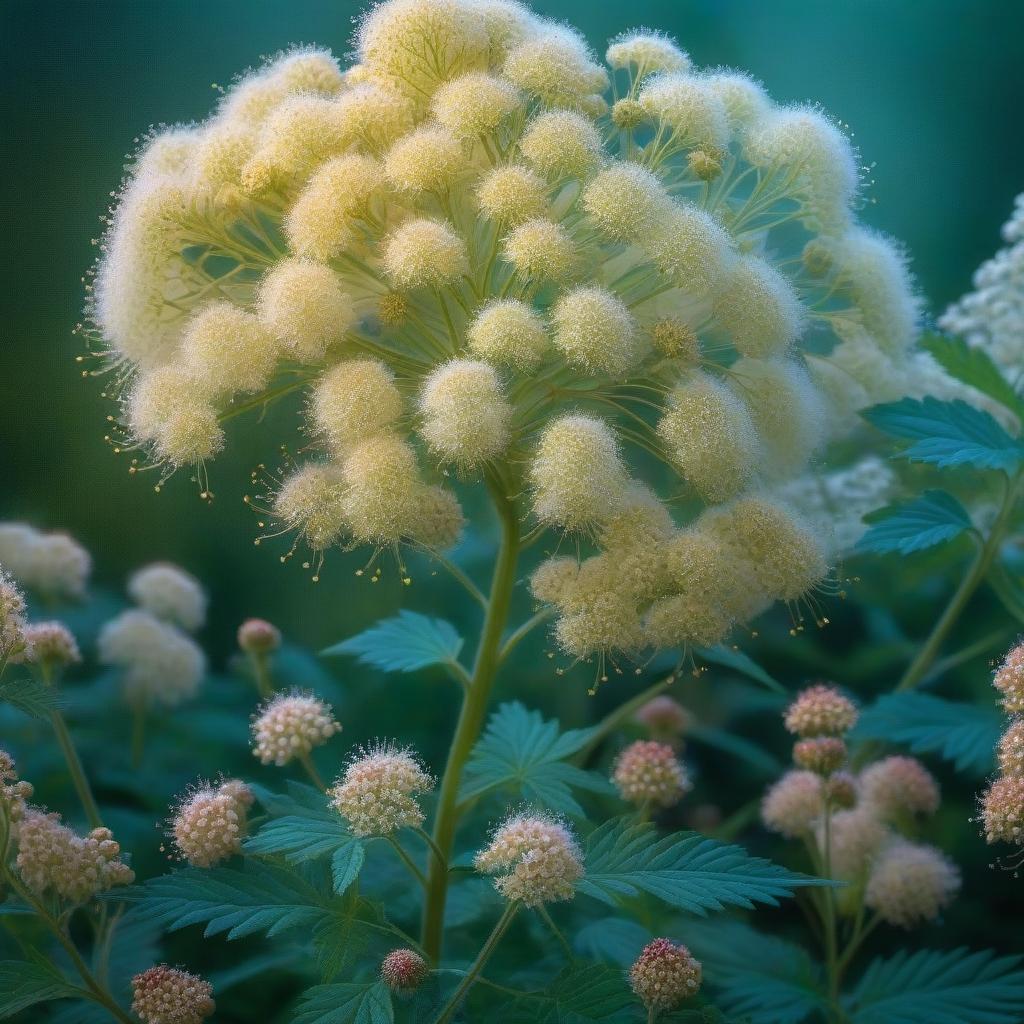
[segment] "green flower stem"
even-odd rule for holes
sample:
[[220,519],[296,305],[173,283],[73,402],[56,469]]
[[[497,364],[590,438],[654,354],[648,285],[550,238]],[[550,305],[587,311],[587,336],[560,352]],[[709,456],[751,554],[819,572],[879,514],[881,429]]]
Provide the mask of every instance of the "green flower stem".
[[264,652],[254,652],[249,655],[249,659],[253,672],[254,679],[259,696],[263,699],[271,698],[274,694],[274,689],[271,676],[269,656]]
[[427,886],[427,881],[426,877],[397,840],[393,836],[389,835],[385,837],[403,863],[413,876],[421,887],[425,890]]
[[533,616],[514,631],[503,644],[499,656],[499,661],[503,662],[517,645],[536,627],[550,620],[555,614],[553,609],[544,608]]
[[421,827],[417,827],[412,830],[422,838],[433,853],[434,857],[445,863],[446,859],[441,851],[434,842],[431,836]]
[[308,776],[313,783],[321,792],[326,793],[328,788],[320,774],[316,768],[309,753],[305,752],[298,752],[296,756]]
[[102,826],[102,819],[80,759],[61,712],[55,708],[50,713],[51,724],[62,752],[75,789],[90,826],[94,829]]
[[447,861],[450,860],[459,816],[458,793],[464,767],[483,725],[489,697],[498,667],[501,642],[508,616],[512,592],[515,583],[519,546],[518,511],[500,483],[490,478],[488,484],[501,522],[501,541],[483,628],[469,686],[466,690],[442,780],[432,837],[437,851],[431,859],[423,918],[422,943],[430,958],[436,962],[442,953],[443,922],[448,883]]
[[476,960],[436,1019],[434,1024],[445,1024],[452,1019],[465,994],[472,985],[495,950],[502,937],[514,918],[518,908],[518,903],[509,903],[482,948]]
[[847,946],[840,957],[838,965],[838,972],[840,981],[848,968],[854,956],[866,939],[881,922],[882,918],[876,913],[865,927],[863,920],[863,907],[853,934]]
[[[833,1014],[838,1017],[838,995],[839,977],[837,943],[835,894],[832,887],[828,886],[824,892],[824,924],[828,994]],[[826,797],[823,819],[823,877],[827,879],[831,878],[831,864],[832,810],[831,803]]]
[[566,956],[570,963],[574,962],[575,958],[572,948],[565,936],[552,917],[544,904],[539,904],[537,908],[538,913],[561,946]]

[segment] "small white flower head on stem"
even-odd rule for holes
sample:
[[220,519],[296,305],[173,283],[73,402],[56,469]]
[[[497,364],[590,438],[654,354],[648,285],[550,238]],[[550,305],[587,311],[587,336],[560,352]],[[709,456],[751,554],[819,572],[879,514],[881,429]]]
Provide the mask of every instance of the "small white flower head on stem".
[[64,532],[43,532],[27,524],[18,522],[0,523],[0,565],[23,586],[50,601],[81,598],[85,592],[92,566],[90,555],[80,544]]
[[879,914],[886,923],[907,929],[928,921],[934,921],[959,891],[962,882],[957,867],[936,847],[896,838],[879,853],[872,864],[865,891],[865,905]]
[[673,741],[681,744],[680,738],[694,722],[689,711],[673,697],[663,694],[648,701],[637,710],[634,716],[635,721],[646,728],[650,733],[652,738],[664,742]]
[[882,819],[889,820],[905,815],[932,815],[939,808],[940,794],[938,783],[928,770],[915,758],[897,755],[888,757],[869,765],[861,772],[858,780],[862,799],[873,808]]
[[265,620],[257,618],[251,618],[246,620],[239,626],[237,634],[238,644],[241,650],[248,654],[255,655],[266,655],[280,648],[282,637],[279,629],[271,623]]
[[814,772],[803,770],[791,770],[782,776],[766,793],[761,806],[761,818],[766,828],[789,838],[801,836],[810,833],[816,821],[824,811],[823,780]]
[[29,783],[18,779],[15,761],[7,751],[0,749],[0,814],[4,815],[9,823],[16,823],[23,818],[28,808],[26,801],[32,798],[34,787]]
[[265,703],[255,716],[252,723],[253,753],[261,763],[284,766],[297,757],[307,755],[315,748],[325,743],[341,729],[327,704],[310,693],[294,692],[278,694]]
[[240,852],[247,827],[247,813],[254,800],[252,792],[241,780],[231,779],[214,786],[200,783],[180,799],[169,823],[168,835],[172,839],[177,855],[193,867],[209,868]]
[[198,580],[178,566],[168,563],[155,563],[136,571],[129,579],[128,593],[141,607],[158,618],[172,623],[192,633],[204,624],[207,607],[207,595]]
[[793,747],[793,759],[795,764],[802,768],[823,776],[830,776],[846,762],[847,750],[845,742],[837,737],[823,736],[799,740]]
[[39,666],[46,672],[59,671],[82,660],[80,651],[74,635],[63,623],[56,621],[49,621],[28,624],[24,631],[26,650],[22,659]]
[[981,798],[981,819],[983,823],[985,836],[988,843],[1003,842],[1024,845],[1024,777],[1012,775],[1003,775],[994,780]]
[[817,684],[802,691],[787,709],[784,719],[787,730],[803,738],[822,736],[841,736],[850,730],[857,721],[858,713],[854,704],[834,687],[823,684]]
[[144,1024],[201,1024],[204,1019],[212,1015],[215,1009],[212,985],[203,978],[185,971],[165,965],[156,965],[132,978],[133,1001],[132,1010]]
[[575,839],[565,824],[554,818],[541,813],[521,812],[510,817],[494,831],[489,845],[477,854],[474,863],[479,872],[498,875],[494,886],[508,901],[519,901],[530,907],[572,899],[575,889],[575,884],[584,874],[582,855]]
[[23,594],[10,576],[0,567],[0,661],[20,658],[25,654],[27,647],[25,636],[26,623],[25,618],[26,608]]
[[647,1009],[656,1012],[674,1010],[699,990],[702,979],[702,965],[684,945],[678,945],[666,938],[657,938],[644,947],[637,959],[630,968],[629,975],[631,987]]
[[993,684],[1001,696],[1001,703],[1006,713],[1012,715],[1024,713],[1024,644],[1019,644],[1008,652],[993,679]]
[[1020,777],[1024,776],[1024,720],[1018,719],[1011,722],[1001,737],[997,750],[999,769],[1004,775]]
[[425,817],[417,798],[433,789],[436,781],[424,768],[411,750],[386,741],[357,751],[350,760],[344,772],[329,793],[333,807],[346,819],[352,832],[359,836],[387,836],[404,827],[420,827]]
[[429,966],[420,954],[411,949],[402,948],[391,951],[383,960],[380,969],[380,978],[388,988],[399,994],[407,994],[417,990],[430,972]]
[[679,760],[673,747],[667,744],[651,740],[638,740],[628,746],[618,756],[613,767],[612,781],[623,799],[640,806],[669,807],[679,802],[692,787],[687,771]]

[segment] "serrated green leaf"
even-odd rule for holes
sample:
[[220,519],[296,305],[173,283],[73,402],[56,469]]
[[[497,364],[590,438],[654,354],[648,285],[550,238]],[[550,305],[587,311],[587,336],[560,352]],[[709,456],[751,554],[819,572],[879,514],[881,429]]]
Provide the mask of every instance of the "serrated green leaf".
[[324,818],[309,816],[289,815],[274,819],[263,825],[255,835],[245,840],[243,846],[246,852],[259,854],[282,853],[292,864],[332,853],[352,839],[351,834],[338,816]]
[[274,817],[283,817],[291,815],[299,817],[310,817],[325,820],[337,820],[337,815],[330,809],[326,795],[310,785],[289,779],[285,784],[287,793],[278,793],[270,790],[257,783],[249,783],[250,787],[260,804]]
[[1024,403],[988,354],[983,348],[969,345],[961,338],[938,335],[930,335],[922,340],[922,345],[951,376],[996,400],[1019,417],[1024,417]]
[[324,650],[322,654],[326,657],[341,654],[355,656],[358,661],[386,672],[413,672],[432,665],[456,662],[464,641],[452,625],[445,620],[430,618],[418,613],[402,610],[397,616],[379,621],[365,631]]
[[361,840],[351,836],[346,843],[334,850],[331,860],[331,866],[334,891],[338,894],[343,894],[359,875],[365,859],[365,849]]
[[994,751],[1005,721],[994,706],[956,702],[925,693],[908,692],[887,694],[863,711],[853,734],[856,739],[882,740],[908,746],[913,753],[936,753],[953,762],[958,770],[984,775],[993,769],[995,761]]
[[702,964],[706,983],[715,990],[715,1000],[727,1013],[756,1024],[802,1024],[814,1011],[824,1011],[828,1004],[822,984],[822,972],[804,950],[775,936],[763,935],[741,921],[717,919],[687,925],[684,940]]
[[294,927],[313,927],[329,914],[319,894],[310,884],[293,872],[267,863],[246,861],[241,871],[229,868],[186,869],[153,878],[139,886],[117,891],[116,899],[133,901],[132,917],[144,917],[173,930],[200,923],[205,924],[205,937],[225,932],[229,940],[260,932],[272,936]]
[[55,972],[39,964],[26,961],[0,961],[0,1019],[6,1019],[33,1005],[54,1000],[81,997],[82,991],[64,980]]
[[933,463],[941,467],[969,465],[985,469],[998,469],[1010,472],[1018,467],[1024,454],[1024,447],[1007,433],[991,415],[960,400],[943,401],[927,396],[921,399],[904,398],[897,402],[875,406],[862,413],[868,420],[881,430],[899,439],[914,441],[902,454],[909,459]]
[[384,984],[380,981],[369,983],[354,983],[321,985],[308,990],[304,993],[293,1020],[293,1024],[392,1024],[394,1017],[390,993]]
[[953,539],[972,527],[970,516],[957,499],[947,492],[939,490],[926,490],[920,497],[908,503],[881,509],[871,515],[868,520],[872,525],[855,546],[858,551],[882,554],[896,551],[906,554],[925,549]]
[[467,764],[460,799],[467,800],[498,788],[510,788],[527,800],[557,811],[582,816],[584,812],[571,793],[573,788],[603,793],[614,792],[605,778],[568,763],[566,759],[580,751],[590,739],[593,730],[572,730],[562,733],[556,720],[544,720],[539,712],[527,710],[520,702],[502,704],[491,717]]
[[1024,1017],[1024,975],[1019,957],[999,957],[992,951],[974,952],[962,948],[951,951],[920,951],[912,954],[902,951],[889,958],[879,958],[872,962],[846,1003],[852,1024],[1018,1024]]
[[314,927],[312,934],[316,963],[324,982],[331,982],[356,962],[378,961],[398,945],[408,945],[407,941],[386,922],[381,905],[365,898],[350,887],[341,899],[335,900],[330,914]]
[[638,923],[625,917],[613,916],[591,922],[576,931],[573,937],[573,946],[584,958],[628,968],[651,938],[649,930]]
[[794,888],[831,883],[792,872],[765,859],[750,856],[739,846],[722,844],[693,833],[679,833],[660,838],[651,823],[631,824],[625,819],[615,819],[602,825],[591,834],[586,844],[586,874],[577,884],[578,891],[614,906],[621,900],[647,892],[671,906],[704,916],[710,910],[720,910],[729,905],[750,908],[757,902],[776,906],[778,899],[792,896]]
[[775,692],[786,693],[785,688],[757,663],[742,651],[723,644],[712,647],[693,647],[693,653],[699,658],[731,669],[737,673],[760,683]]
[[545,991],[521,996],[502,1008],[502,1024],[588,1024],[626,1020],[635,1020],[636,998],[630,990],[623,971],[602,964],[566,968]]
[[16,678],[0,682],[0,701],[5,701],[26,714],[38,719],[47,719],[53,710],[59,706],[58,694],[54,689],[31,677]]

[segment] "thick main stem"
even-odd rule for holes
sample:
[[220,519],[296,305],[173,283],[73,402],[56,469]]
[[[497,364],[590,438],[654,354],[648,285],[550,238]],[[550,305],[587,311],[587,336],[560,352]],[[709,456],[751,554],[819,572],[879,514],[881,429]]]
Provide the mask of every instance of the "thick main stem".
[[447,863],[451,857],[458,817],[458,793],[464,767],[483,725],[490,693],[500,659],[500,645],[507,621],[516,572],[519,549],[519,525],[515,505],[507,498],[500,485],[492,483],[490,489],[501,522],[501,540],[483,627],[469,686],[465,693],[442,780],[433,832],[433,841],[444,860],[435,855],[431,859],[423,920],[422,944],[429,957],[436,962],[441,954],[444,915],[448,881]]

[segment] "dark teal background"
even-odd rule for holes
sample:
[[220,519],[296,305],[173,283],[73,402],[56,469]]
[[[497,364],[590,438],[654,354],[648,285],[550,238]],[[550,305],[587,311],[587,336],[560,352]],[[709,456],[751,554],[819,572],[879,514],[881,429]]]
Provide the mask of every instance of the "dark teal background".
[[[70,334],[83,302],[82,276],[94,256],[90,243],[134,139],[151,124],[202,118],[216,99],[210,87],[291,42],[318,42],[345,53],[356,5],[322,0],[185,2],[36,2],[3,0],[0,4],[0,89],[6,109],[1,121],[5,152],[0,198],[7,241],[2,288],[0,518],[23,517],[43,526],[69,528],[95,552],[99,581],[116,586],[131,566],[156,557],[177,559],[204,578],[213,590],[213,637],[247,613],[273,615],[297,638],[318,646],[398,601],[394,587],[350,589],[352,559],[334,558],[317,590],[295,566],[281,567],[272,553],[251,548],[256,525],[240,503],[252,465],[272,455],[280,430],[262,431],[251,419],[236,425],[229,455],[214,464],[215,503],[204,507],[187,478],[176,479],[158,496],[145,478],[132,479],[102,440],[108,408],[98,399],[99,383],[81,380],[74,360],[82,342]],[[620,29],[648,24],[672,32],[700,65],[728,64],[750,70],[779,101],[817,100],[850,125],[873,179],[863,217],[906,241],[930,310],[937,310],[967,287],[971,271],[997,245],[997,229],[1024,183],[1024,136],[1022,131],[1024,4],[1005,0],[845,0],[841,2],[738,0],[640,0],[622,5],[565,0],[540,4],[542,13],[579,25],[596,47]],[[338,606],[346,607],[348,622],[339,624]]]

